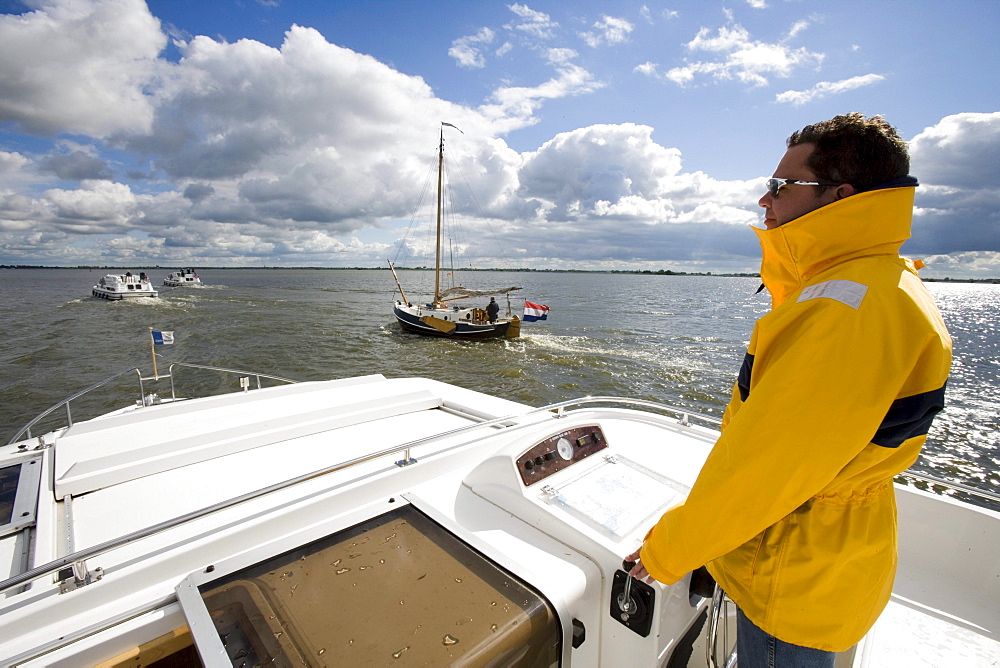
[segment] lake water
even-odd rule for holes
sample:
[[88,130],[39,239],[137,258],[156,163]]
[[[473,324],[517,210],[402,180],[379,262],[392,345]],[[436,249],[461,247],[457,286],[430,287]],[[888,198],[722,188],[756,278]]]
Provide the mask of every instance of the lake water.
[[[160,288],[160,298],[110,302],[89,297],[91,288],[106,271],[81,269],[0,269],[0,437],[4,443],[33,416],[64,398],[127,368],[139,366],[145,376],[152,373],[148,328],[175,331],[175,346],[156,346],[160,374],[174,361],[261,372],[298,380],[317,380],[380,373],[386,376],[424,376],[538,406],[586,395],[622,395],[654,400],[721,417],[755,320],[769,310],[767,293],[755,294],[759,279],[747,278],[532,272],[468,272],[460,282],[471,288],[518,285],[515,313],[526,299],[552,307],[548,321],[523,324],[521,339],[464,342],[427,338],[401,332],[390,313],[396,287],[388,270],[297,270],[275,269],[199,270],[204,288]],[[929,283],[956,343],[946,411],[935,422],[916,470],[1000,493],[1000,335],[994,327],[1000,313],[1000,285]],[[71,404],[75,421],[116,408],[139,398],[135,373]],[[174,375],[180,396],[238,390],[236,379],[183,368]],[[410,300],[432,291],[432,272],[412,270],[399,273]],[[157,285],[171,269],[147,271]],[[168,381],[145,387],[169,396]]]

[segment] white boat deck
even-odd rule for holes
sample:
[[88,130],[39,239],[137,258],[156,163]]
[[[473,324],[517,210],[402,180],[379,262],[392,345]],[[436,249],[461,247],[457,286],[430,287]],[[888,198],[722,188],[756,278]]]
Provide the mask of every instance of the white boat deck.
[[928,608],[915,602],[894,596],[886,610],[857,649],[854,665],[860,668],[898,668],[987,667],[1000,666],[1000,642],[995,631],[991,632],[988,628],[972,625],[945,612]]
[[857,649],[855,665],[865,668],[879,668],[883,666],[930,667],[958,666],[983,667],[1000,666],[1000,536],[997,513],[970,507],[947,498],[906,487],[897,487],[899,527],[899,566],[890,605]]
[[[57,666],[96,665],[168,637],[201,637],[198,585],[401,507],[410,505],[478,552],[540,592],[553,605],[562,629],[562,665],[655,665],[671,653],[707,603],[689,596],[687,580],[667,588],[656,583],[652,633],[643,637],[609,615],[615,572],[661,512],[685,496],[716,436],[712,429],[679,424],[676,418],[621,408],[582,406],[561,416],[427,379],[389,379],[377,376],[291,385],[129,409],[86,422],[46,437],[0,448],[0,466],[33,458],[44,469],[29,566],[43,565],[75,552],[121,541],[85,561],[96,581],[63,594],[52,576],[36,579],[28,590],[13,589],[0,599],[0,665]],[[837,665],[873,667],[891,665],[998,665],[1000,622],[1000,515],[909,488],[899,488],[900,568],[894,601],[869,637]],[[601,436],[593,454],[564,463],[537,448],[565,432],[588,437],[596,428]],[[0,536],[0,576],[24,571],[25,532]],[[526,452],[537,450],[547,477],[523,485]],[[201,516],[195,512],[240,497],[245,500]],[[586,629],[586,641],[573,648],[575,624]],[[687,665],[705,665],[704,653],[696,651]],[[209,645],[219,638],[207,621]],[[135,534],[153,525],[160,528],[149,536]],[[398,466],[407,453],[416,463]]]

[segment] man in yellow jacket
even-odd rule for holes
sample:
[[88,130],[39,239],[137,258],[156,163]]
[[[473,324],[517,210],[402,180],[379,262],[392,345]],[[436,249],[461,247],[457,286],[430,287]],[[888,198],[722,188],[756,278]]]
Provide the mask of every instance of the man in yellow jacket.
[[833,666],[834,653],[852,647],[867,633],[889,600],[896,567],[896,517],[893,477],[915,462],[935,414],[941,410],[951,358],[951,339],[912,262],[899,256],[900,245],[909,237],[916,180],[910,177],[906,144],[883,118],[852,113],[806,127],[792,136],[761,201],[766,230],[756,229],[763,251],[761,277],[772,298],[772,310],[757,322],[717,440],[685,502],[667,511],[646,536],[631,574],[672,584],[703,564],[739,608],[737,625],[739,666]]

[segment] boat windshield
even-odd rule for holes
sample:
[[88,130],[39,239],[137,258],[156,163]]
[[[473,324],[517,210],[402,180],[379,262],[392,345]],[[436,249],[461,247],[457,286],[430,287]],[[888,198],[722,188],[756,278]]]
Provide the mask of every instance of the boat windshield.
[[201,595],[230,657],[251,665],[387,665],[401,659],[408,665],[462,665],[557,666],[561,655],[561,627],[551,606],[543,597],[408,504],[356,526],[199,587]]

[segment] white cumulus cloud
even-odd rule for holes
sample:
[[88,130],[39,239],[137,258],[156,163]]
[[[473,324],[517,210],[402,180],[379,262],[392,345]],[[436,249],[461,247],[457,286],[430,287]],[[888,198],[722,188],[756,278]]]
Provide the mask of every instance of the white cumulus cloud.
[[167,37],[142,0],[96,0],[75,2],[41,2],[37,10],[21,15],[0,15],[0,120],[15,123],[32,133],[53,135],[65,131],[104,138],[120,133],[147,130],[152,123],[155,101],[148,92],[168,70],[157,58],[167,43]]
[[487,27],[483,27],[476,34],[459,38],[454,40],[448,54],[457,61],[460,66],[468,68],[483,68],[485,64],[485,58],[482,53],[482,47],[491,43],[495,37],[495,33]]
[[868,75],[857,76],[835,82],[819,82],[810,89],[803,91],[787,91],[776,95],[776,103],[789,103],[798,106],[827,97],[840,94],[860,88],[874,85],[884,80],[884,76],[876,74],[866,74]]
[[739,25],[721,27],[713,34],[709,28],[702,28],[686,46],[689,52],[696,56],[706,54],[715,58],[695,59],[681,66],[673,67],[661,76],[680,85],[689,84],[699,77],[706,77],[718,80],[735,80],[755,86],[768,84],[771,76],[788,77],[796,68],[817,65],[823,61],[824,55],[812,52],[803,47],[793,48],[784,43],[768,43],[752,39],[749,31]]
[[579,34],[582,39],[590,46],[595,48],[604,45],[610,45],[622,43],[628,41],[630,34],[635,27],[629,21],[619,18],[605,16],[593,25],[593,30]]
[[947,185],[959,188],[1000,188],[1000,161],[997,157],[1000,153],[1000,111],[989,113],[965,113],[948,116],[935,125],[927,128],[913,138],[910,143],[911,161],[914,173],[919,174],[921,180],[938,185]]
[[510,25],[512,29],[534,37],[543,39],[552,38],[554,29],[559,26],[548,14],[534,10],[523,4],[516,3],[507,6],[521,20]]

